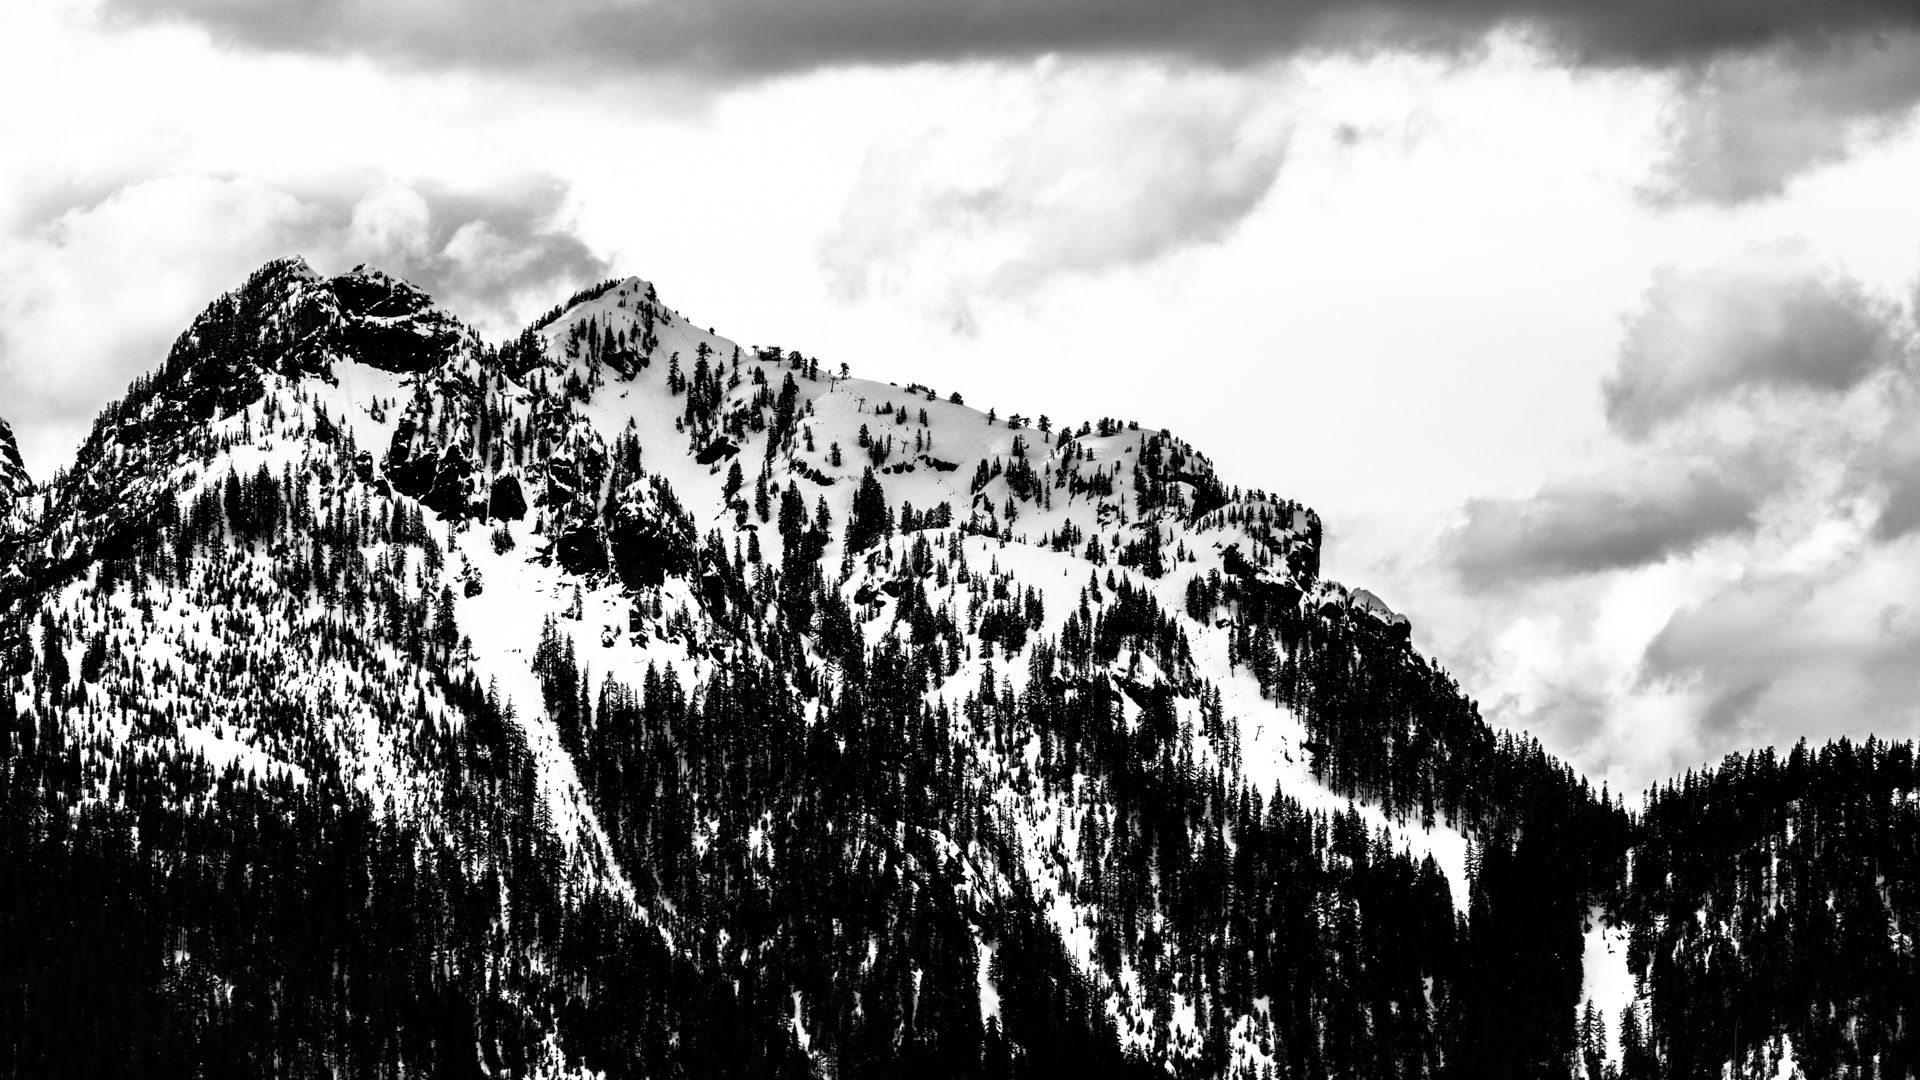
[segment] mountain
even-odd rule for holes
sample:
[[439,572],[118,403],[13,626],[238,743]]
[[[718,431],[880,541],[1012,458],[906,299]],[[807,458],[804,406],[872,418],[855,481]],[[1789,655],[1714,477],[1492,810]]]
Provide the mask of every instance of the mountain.
[[22,459],[11,427],[4,419],[0,419],[0,574],[12,565],[12,538],[26,532],[33,484]]
[[4,420],[0,418],[0,500],[11,502],[29,492],[32,486],[31,480],[27,473],[11,428]]
[[365,267],[327,278],[297,259],[271,263],[201,313],[158,367],[101,414],[69,466],[36,487],[0,452],[13,514],[0,553],[0,943],[0,1074],[21,1075],[1666,1077],[1911,1075],[1915,1069],[1920,800],[1911,744],[1865,743],[1752,754],[1656,788],[1631,808],[1517,735],[1495,731],[1380,597],[1320,577],[1320,516],[1282,496],[1228,485],[1189,442],[1132,422],[982,412],[927,386],[868,382],[776,346],[745,348],[691,323],[637,278],[585,289],[509,341],[490,344],[411,285]]

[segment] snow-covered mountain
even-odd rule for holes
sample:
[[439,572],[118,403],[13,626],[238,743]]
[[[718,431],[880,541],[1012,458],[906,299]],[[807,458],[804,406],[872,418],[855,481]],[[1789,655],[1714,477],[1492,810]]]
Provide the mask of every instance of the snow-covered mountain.
[[[1319,578],[1320,517],[1280,495],[1228,485],[1194,445],[1134,421],[986,411],[928,386],[869,382],[795,351],[738,345],[692,323],[636,278],[581,291],[509,342],[488,343],[409,284],[365,268],[329,278],[294,259],[269,264],[195,320],[162,365],[101,415],[71,466],[34,488],[0,424],[0,617],[0,819],[6,824],[0,936],[17,950],[0,987],[0,1073],[601,1075],[895,1075],[1468,1076],[1786,1068],[1840,1021],[1782,1003],[1702,1056],[1671,1017],[1708,1031],[1748,1007],[1696,1002],[1688,958],[1802,925],[1755,921],[1741,904],[1784,904],[1779,876],[1714,900],[1756,853],[1806,843],[1823,783],[1780,804],[1728,851],[1686,839],[1670,820],[1696,788],[1652,793],[1643,821],[1523,739],[1495,732],[1380,597]],[[1892,843],[1916,821],[1911,749],[1873,745],[1796,773],[1863,769],[1878,813],[1848,843]],[[1914,865],[1832,875],[1896,928],[1861,950],[1894,985],[1913,974]],[[1820,1062],[1887,1076],[1915,1030],[1897,996],[1860,1000]],[[1644,877],[1687,844],[1698,880]]]

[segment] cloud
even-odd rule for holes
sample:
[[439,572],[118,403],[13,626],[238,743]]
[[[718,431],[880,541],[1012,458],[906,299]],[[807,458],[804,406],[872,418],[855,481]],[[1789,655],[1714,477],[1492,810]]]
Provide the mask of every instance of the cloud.
[[1640,462],[1623,474],[1552,481],[1524,499],[1476,498],[1464,504],[1465,520],[1444,539],[1452,565],[1465,583],[1476,589],[1637,567],[1685,554],[1716,538],[1750,532],[1766,492],[1763,471],[1748,467],[1733,473],[1700,465],[1679,468],[1668,462]]
[[1848,457],[1844,479],[1849,495],[1877,508],[1872,514],[1871,539],[1890,544],[1920,532],[1920,370],[1905,367],[1876,403],[1881,413],[1878,422],[1859,434],[1857,447]]
[[1694,200],[1736,204],[1779,195],[1790,180],[1812,168],[1844,160],[1859,142],[1890,132],[1906,121],[1920,92],[1920,34],[1910,31],[1804,45],[1794,44],[1718,59],[1683,78],[1667,123],[1667,154],[1644,193],[1656,205]]
[[74,0],[96,6],[109,26],[185,24],[205,29],[216,43],[282,54],[368,57],[408,73],[456,70],[502,71],[561,82],[637,74],[696,93],[802,72],[853,66],[1100,59],[1147,60],[1213,71],[1257,71],[1278,61],[1408,51],[1451,59],[1483,56],[1492,40],[1517,38],[1537,45],[1553,63],[1576,69],[1656,72],[1673,80],[1665,149],[1642,188],[1653,204],[1743,202],[1775,195],[1808,169],[1839,161],[1865,142],[1896,128],[1920,97],[1920,15],[1909,0],[1622,0],[1445,0],[1247,2],[1236,0],[567,0],[549,4],[509,0]]
[[389,182],[359,195],[326,192],[313,196],[318,222],[296,245],[324,261],[367,262],[422,286],[443,305],[491,334],[517,329],[535,309],[550,306],[576,287],[610,275],[608,262],[593,251],[565,219],[567,188],[548,176],[526,176],[487,188],[468,190],[437,181]]
[[1261,203],[1282,170],[1292,129],[1276,87],[1190,73],[1069,69],[1042,74],[1037,93],[995,102],[1002,107],[965,125],[936,124],[879,142],[868,154],[852,184],[839,219],[820,244],[819,263],[835,293],[850,300],[878,291],[913,294],[963,328],[971,323],[977,299],[1023,296],[1050,278],[1142,264],[1186,248],[1222,241]]
[[1707,0],[1679,5],[1660,0],[1451,0],[1443,5],[1393,0],[1359,7],[1336,0],[1248,3],[1226,0],[1169,3],[1165,0],[928,0],[568,0],[550,5],[511,0],[329,0],[109,0],[108,9],[120,18],[188,20],[255,47],[302,52],[357,53],[426,64],[674,67],[724,77],[844,64],[932,61],[1067,54],[1146,54],[1236,64],[1360,42],[1456,49],[1505,24],[1536,28],[1574,58],[1593,63],[1666,65],[1782,41],[1816,42],[1913,26],[1915,13],[1907,0]]
[[607,276],[607,266],[566,225],[564,188],[539,176],[470,191],[428,182],[406,184],[361,177],[283,185],[255,179],[178,174],[127,184],[94,204],[66,209],[0,247],[0,384],[7,388],[6,409],[34,475],[45,476],[66,459],[100,405],[135,375],[156,366],[175,337],[205,304],[269,258],[302,253],[322,272],[337,272],[364,261],[416,282],[456,313],[495,335],[509,331],[585,282]]
[[1872,530],[1876,539],[1884,541],[1897,540],[1920,531],[1920,461],[1908,460],[1899,464],[1898,468],[1890,470],[1887,479],[1887,495]]
[[1920,616],[1911,599],[1920,593],[1913,544],[1863,546],[1832,562],[1803,571],[1747,574],[1674,613],[1646,647],[1639,674],[1643,683],[1684,693],[1693,700],[1703,744],[1722,752],[1746,744],[1778,743],[1801,733],[1813,739],[1874,732],[1894,738],[1913,731],[1920,720]]
[[[1920,571],[1920,541],[1911,533],[1889,540],[1874,526],[1879,504],[1845,474],[1848,455],[1872,454],[1870,438],[1841,453],[1832,445],[1748,467],[1763,487],[1727,495],[1710,480],[1674,484],[1667,497],[1644,500],[1662,509],[1626,515],[1627,524],[1596,524],[1588,502],[1558,496],[1517,502],[1477,516],[1481,549],[1455,548],[1458,592],[1447,592],[1448,575],[1429,575],[1424,608],[1446,622],[1443,656],[1462,667],[1462,678],[1486,704],[1490,721],[1527,730],[1592,774],[1632,789],[1738,750],[1875,733],[1890,739],[1920,736]],[[1692,494],[1721,507],[1688,518],[1685,499]],[[1832,404],[1808,428],[1845,423]],[[1513,524],[1527,511],[1552,522]],[[1580,508],[1554,517],[1538,512],[1570,505]]]
[[1753,388],[1794,389],[1833,393],[1848,390],[1899,355],[1902,340],[1897,307],[1868,295],[1857,282],[1817,265],[1801,247],[1789,245],[1756,251],[1738,263],[1692,271],[1664,270],[1657,274],[1640,310],[1629,320],[1615,372],[1603,382],[1604,409],[1611,426],[1630,439],[1639,439],[1701,404]]
[[1920,587],[1920,371],[1912,362],[1912,317],[1792,243],[1747,249],[1718,267],[1661,273],[1624,335],[1620,358],[1601,395],[1614,438],[1594,449],[1604,463],[1585,475],[1550,481],[1524,499],[1470,499],[1435,551],[1446,573],[1425,574],[1427,603],[1496,723],[1519,724],[1592,772],[1635,787],[1739,749],[1873,733],[1896,739],[1920,734]]

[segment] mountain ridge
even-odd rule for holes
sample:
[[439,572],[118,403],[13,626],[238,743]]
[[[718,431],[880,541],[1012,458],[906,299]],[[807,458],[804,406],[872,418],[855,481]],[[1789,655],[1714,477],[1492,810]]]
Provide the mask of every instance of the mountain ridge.
[[[159,368],[103,413],[72,463],[43,484],[0,581],[11,692],[0,692],[12,856],[70,860],[76,850],[22,809],[55,793],[70,828],[132,843],[130,878],[154,864],[121,829],[123,812],[224,838],[231,867],[280,865],[222,815],[286,804],[310,845],[355,875],[379,864],[350,834],[415,856],[419,879],[367,885],[365,912],[436,898],[435,940],[486,939],[431,975],[319,935],[306,998],[326,1016],[329,969],[351,968],[409,1007],[385,1034],[364,1019],[249,1036],[232,995],[187,1010],[252,1052],[424,1071],[559,1075],[669,1072],[709,1054],[717,1071],[1041,1075],[1082,1066],[1188,1075],[1605,1075],[1691,1062],[1673,1010],[1708,1028],[1720,1021],[1664,991],[1701,938],[1649,904],[1688,902],[1633,877],[1642,824],[1529,741],[1495,733],[1381,599],[1319,578],[1320,517],[1280,496],[1226,486],[1198,450],[1167,433],[1103,417],[1074,426],[966,407],[959,395],[852,379],[792,350],[747,349],[690,323],[638,277],[585,288],[509,340],[490,345],[414,287],[364,266],[329,279],[298,258],[273,261],[198,316]],[[1774,1014],[1742,1044],[1740,1068],[1814,1044],[1807,1021]],[[263,961],[161,904],[208,951],[216,980],[245,982]],[[144,1014],[176,1016],[188,960],[141,953],[155,980]],[[1910,792],[1911,752],[1870,743],[1869,776]],[[15,1035],[0,1065],[27,1072],[63,1051]],[[1872,998],[1863,1013],[1899,1031],[1900,1008]],[[1912,971],[1912,946],[1894,943],[1888,971]],[[1884,911],[1912,897],[1875,886]],[[1907,819],[1869,818],[1874,837]]]

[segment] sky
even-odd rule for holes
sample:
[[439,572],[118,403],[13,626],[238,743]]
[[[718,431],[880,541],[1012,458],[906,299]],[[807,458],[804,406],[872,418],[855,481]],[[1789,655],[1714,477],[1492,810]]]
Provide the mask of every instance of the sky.
[[300,253],[325,273],[367,262],[410,278],[489,335],[507,335],[576,288],[610,276],[645,276],[675,309],[740,341],[795,348],[866,376],[963,391],[969,403],[1069,421],[1116,416],[1186,436],[1233,482],[1305,500],[1327,521],[1326,573],[1394,604],[1495,725],[1529,733],[1593,778],[1630,791],[1739,750],[1837,738],[1920,736],[1920,222],[1910,193],[1920,173],[1920,19],[1906,1],[1288,0],[561,0],[47,0],[0,9],[0,402],[36,477],[61,467],[99,409],[154,364],[199,309],[268,258]]

